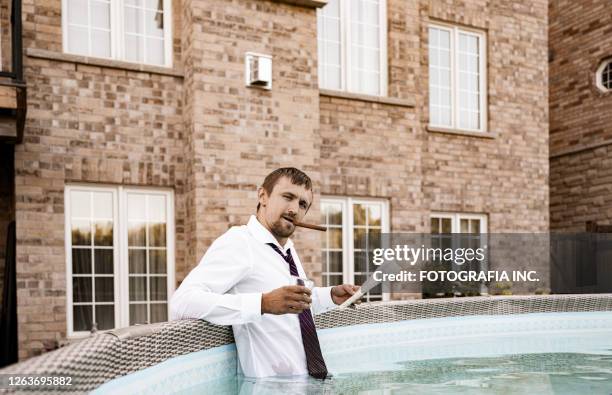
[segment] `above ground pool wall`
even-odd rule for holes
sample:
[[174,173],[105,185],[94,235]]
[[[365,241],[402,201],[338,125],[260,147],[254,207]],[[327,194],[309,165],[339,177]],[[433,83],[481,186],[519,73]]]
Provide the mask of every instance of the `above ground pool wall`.
[[[2,369],[0,375],[13,374],[34,374],[73,377],[73,386],[60,388],[62,392],[82,393],[90,391],[113,379],[154,365],[180,355],[233,343],[233,335],[230,327],[213,325],[201,320],[184,320],[141,326],[135,326],[110,332],[97,334],[80,342]],[[385,302],[363,304],[355,308],[333,310],[315,317],[317,327],[321,329],[372,323],[380,323],[435,318],[486,315],[504,315],[534,313],[565,312],[612,311],[612,294],[584,295],[508,296],[437,299]]]

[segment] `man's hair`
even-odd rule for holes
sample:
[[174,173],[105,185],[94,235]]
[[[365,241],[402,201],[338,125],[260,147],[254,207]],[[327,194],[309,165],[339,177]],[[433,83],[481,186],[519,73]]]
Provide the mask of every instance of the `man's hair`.
[[[309,176],[300,170],[296,168],[292,167],[286,167],[277,169],[267,175],[264,180],[262,186],[269,196],[272,193],[273,189],[278,182],[282,177],[286,177],[290,179],[291,183],[296,185],[303,186],[308,190],[312,190],[312,182]],[[260,207],[260,202],[257,206],[257,212]]]

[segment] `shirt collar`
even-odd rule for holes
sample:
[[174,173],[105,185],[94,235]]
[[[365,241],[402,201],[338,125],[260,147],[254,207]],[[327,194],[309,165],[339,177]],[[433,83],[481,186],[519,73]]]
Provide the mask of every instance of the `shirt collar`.
[[254,238],[260,242],[265,244],[272,243],[279,247],[284,253],[294,245],[291,239],[287,239],[284,247],[280,245],[276,239],[258,220],[255,215],[251,215],[247,225],[248,230],[252,234]]

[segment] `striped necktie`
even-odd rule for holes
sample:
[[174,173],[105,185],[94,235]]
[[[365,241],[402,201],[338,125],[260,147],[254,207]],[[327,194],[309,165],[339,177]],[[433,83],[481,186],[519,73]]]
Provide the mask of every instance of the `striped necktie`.
[[[313,318],[309,308],[299,313],[299,319],[302,339],[306,357],[308,372],[310,376],[320,379],[324,379],[328,376],[328,372],[322,354]],[[296,265],[292,257],[290,249],[287,252],[287,256],[283,254],[279,247],[272,243],[266,243],[270,246],[287,262],[289,266],[290,274],[294,276],[299,276]]]

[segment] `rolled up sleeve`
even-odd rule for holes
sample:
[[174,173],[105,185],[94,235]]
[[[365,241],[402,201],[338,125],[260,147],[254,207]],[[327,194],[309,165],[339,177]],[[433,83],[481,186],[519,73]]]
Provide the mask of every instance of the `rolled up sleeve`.
[[237,283],[251,272],[252,266],[249,250],[237,246],[246,245],[239,235],[230,233],[225,235],[214,242],[201,260],[197,267],[192,270],[172,296],[170,303],[170,314],[172,320],[187,319],[202,319],[218,325],[226,325],[243,324],[257,321],[261,319],[261,293],[250,293],[236,294],[228,293]]
[[317,287],[313,288],[312,293],[312,310],[314,314],[320,314],[333,308],[337,306],[333,301],[331,296],[331,292],[332,286],[328,287]]

